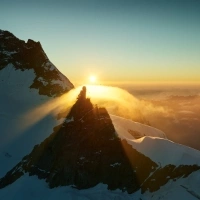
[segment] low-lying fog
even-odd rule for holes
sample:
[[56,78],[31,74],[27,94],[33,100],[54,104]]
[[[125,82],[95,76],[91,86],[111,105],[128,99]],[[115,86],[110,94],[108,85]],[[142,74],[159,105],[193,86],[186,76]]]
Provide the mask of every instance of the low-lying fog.
[[150,125],[155,127],[165,132],[168,138],[171,140],[200,150],[200,97],[200,86],[193,86],[189,85],[179,86],[170,86],[172,85],[157,87],[159,86],[142,86],[136,85],[138,86],[126,86],[122,88],[126,89],[133,95],[139,99],[147,103],[151,103],[154,107],[160,106],[167,111],[167,114],[157,112],[152,113],[152,115],[147,117]]

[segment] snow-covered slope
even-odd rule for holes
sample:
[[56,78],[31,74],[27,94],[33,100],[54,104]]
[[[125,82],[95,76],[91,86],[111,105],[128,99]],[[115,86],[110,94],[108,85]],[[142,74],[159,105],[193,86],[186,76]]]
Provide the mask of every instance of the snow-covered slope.
[[81,190],[75,189],[71,186],[59,187],[52,189],[48,188],[47,184],[44,180],[40,180],[35,176],[31,176],[31,177],[27,175],[2,190],[0,190],[0,199],[11,200],[16,200],[27,199],[34,200],[38,199],[47,200],[57,200],[55,199],[64,200],[94,200],[92,199],[99,200],[111,200],[115,199],[120,200],[130,200],[134,199],[138,200],[142,196],[140,192],[135,193],[131,195],[125,192],[121,192],[121,190],[117,190],[111,191],[107,189],[107,185],[103,184],[100,184],[92,188],[88,189]]
[[107,185],[101,184],[89,189],[81,190],[74,189],[73,187],[68,186],[51,189],[47,188],[47,184],[44,180],[40,180],[35,176],[31,176],[31,177],[27,175],[17,181],[11,185],[0,191],[0,199],[9,200],[16,200],[27,199],[34,200],[38,199],[51,200],[60,199],[58,200],[63,200],[67,199],[72,200],[103,200],[101,199],[110,200],[116,199],[119,200],[165,200],[195,200],[200,199],[199,187],[200,183],[200,172],[195,172],[187,178],[182,178],[176,181],[171,181],[164,186],[160,188],[160,190],[154,193],[146,192],[145,194],[141,194],[141,191],[137,191],[136,193],[130,194],[116,190],[113,191],[107,190]]
[[[152,127],[131,121],[132,120],[125,119],[114,115],[110,115],[114,126],[116,131],[120,138],[125,139],[136,149],[156,162],[163,166],[170,164],[178,165],[191,165],[193,164],[200,165],[200,153],[199,151],[183,145],[175,143],[167,139],[164,133],[161,131]],[[136,139],[135,137],[136,134]]]
[[200,171],[199,171],[192,173],[189,177],[185,178],[181,178],[177,180],[173,180],[169,181],[166,185],[162,186],[159,190],[153,193],[147,192],[144,194],[142,199],[147,200],[151,199],[152,200],[195,200],[200,199],[200,193],[199,189],[200,183]]
[[110,200],[116,199],[119,200],[151,200],[149,199],[156,200],[195,200],[200,199],[199,187],[200,183],[200,172],[195,172],[187,178],[182,178],[176,181],[171,181],[164,186],[158,191],[153,193],[147,192],[145,194],[141,194],[141,191],[131,194],[117,190],[111,191],[107,189],[107,185],[101,184],[89,189],[81,190],[77,190],[70,186],[60,187],[52,189],[48,188],[47,184],[44,180],[40,180],[35,176],[31,176],[31,177],[27,175],[0,191],[0,199],[11,200],[16,200],[27,199],[34,200],[38,199],[53,200],[57,199],[62,200],[68,199],[72,200],[103,200],[101,199]]
[[166,139],[166,137],[165,133],[157,129],[150,126],[146,125],[127,119],[118,116],[112,115],[110,115],[111,118],[117,132],[119,132],[121,138],[130,139],[136,139],[141,138],[145,136],[157,137]]

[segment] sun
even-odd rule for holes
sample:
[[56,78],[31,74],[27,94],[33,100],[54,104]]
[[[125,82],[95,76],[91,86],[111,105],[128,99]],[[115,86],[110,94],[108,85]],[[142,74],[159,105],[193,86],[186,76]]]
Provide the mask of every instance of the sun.
[[92,74],[89,78],[90,83],[95,83],[96,81],[96,76],[93,75]]

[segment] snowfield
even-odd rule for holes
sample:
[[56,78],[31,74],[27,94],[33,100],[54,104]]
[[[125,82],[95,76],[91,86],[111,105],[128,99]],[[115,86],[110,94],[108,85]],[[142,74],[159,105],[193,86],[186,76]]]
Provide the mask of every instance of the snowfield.
[[35,176],[28,176],[27,174],[12,184],[3,189],[0,190],[0,199],[13,200],[29,199],[32,200],[40,199],[43,200],[53,200],[57,199],[62,200],[62,199],[73,200],[103,200],[101,199],[110,200],[116,199],[119,200],[151,200],[177,200],[195,200],[200,199],[199,184],[200,186],[200,173],[199,171],[192,174],[187,178],[181,178],[175,182],[171,181],[157,191],[153,193],[146,192],[142,195],[140,190],[133,194],[129,194],[125,192],[118,190],[111,191],[107,189],[107,185],[101,184],[89,189],[82,190],[78,190],[70,186],[58,187],[53,189],[49,189],[46,182],[44,180],[40,180]]
[[[165,133],[157,129],[147,125],[132,121],[133,120],[126,119],[118,116],[112,115],[110,115],[111,119],[117,133],[119,132],[119,136],[122,138],[127,139],[135,139],[145,137],[143,136],[157,137],[166,139],[166,137]],[[136,135],[136,138],[133,136]]]
[[99,200],[103,200],[101,199],[108,200],[114,199],[121,200],[125,200],[138,199],[142,196],[141,195],[139,191],[131,195],[125,192],[121,192],[120,190],[111,191],[107,190],[107,185],[102,184],[98,184],[98,185],[92,188],[84,190],[79,190],[75,189],[72,187],[68,186],[55,188],[53,189],[49,189],[45,181],[44,180],[40,180],[35,176],[31,176],[25,175],[17,181],[11,185],[2,190],[0,190],[0,199],[13,200],[29,199],[32,200],[38,199],[45,200],[57,200],[55,199],[64,200],[94,200],[92,199]]
[[54,127],[60,123],[54,115],[50,114],[46,116],[36,123],[34,124],[26,124],[30,121],[25,118],[28,111],[34,110],[37,107],[44,104],[52,99],[52,97],[38,95],[38,91],[35,89],[31,89],[28,87],[33,81],[35,75],[33,70],[24,70],[26,71],[17,70],[11,64],[0,71],[0,82],[1,80],[0,89],[1,96],[0,101],[0,178],[9,170],[17,164],[26,154],[30,152],[35,145],[41,142],[52,133]]
[[200,193],[199,189],[200,183],[200,172],[198,171],[193,173],[188,177],[186,178],[181,178],[175,181],[170,181],[165,185],[160,188],[161,189],[153,193],[146,192],[143,196],[144,198],[141,199],[148,200],[148,199],[155,200],[195,200],[200,199]]
[[[110,115],[114,126],[116,131],[118,135],[121,139],[125,139],[136,149],[162,166],[170,164],[179,165],[191,165],[195,164],[200,165],[200,153],[199,151],[183,145],[175,143],[167,139],[163,132],[155,128],[125,119],[114,115]],[[136,132],[141,135],[141,138],[135,139],[130,133],[130,129],[132,132]]]

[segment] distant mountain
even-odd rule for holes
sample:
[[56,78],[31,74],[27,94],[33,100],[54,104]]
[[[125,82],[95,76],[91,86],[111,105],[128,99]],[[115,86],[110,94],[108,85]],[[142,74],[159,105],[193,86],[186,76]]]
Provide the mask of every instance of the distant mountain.
[[41,46],[40,42],[36,42],[30,39],[26,42],[17,38],[11,33],[7,31],[0,30],[0,70],[3,70],[3,74],[4,75],[0,74],[0,81],[3,82],[8,81],[12,82],[15,80],[7,80],[11,77],[14,78],[16,70],[23,72],[28,70],[30,74],[28,78],[31,79],[31,83],[28,87],[37,89],[39,94],[43,95],[52,96],[58,96],[68,91],[74,87],[72,83],[51,63]]

